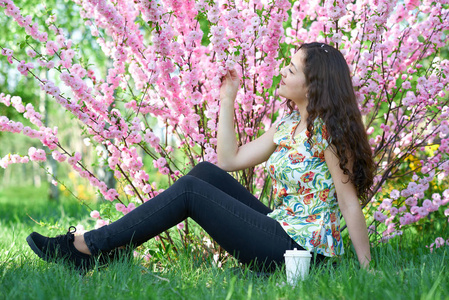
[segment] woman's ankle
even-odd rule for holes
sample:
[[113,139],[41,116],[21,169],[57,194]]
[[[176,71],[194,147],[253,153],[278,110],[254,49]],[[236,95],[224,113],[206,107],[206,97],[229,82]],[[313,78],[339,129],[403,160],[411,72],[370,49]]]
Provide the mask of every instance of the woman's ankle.
[[89,255],[91,255],[91,253],[85,242],[84,237],[84,235],[76,235],[75,238],[74,243],[73,243],[75,248],[80,252]]

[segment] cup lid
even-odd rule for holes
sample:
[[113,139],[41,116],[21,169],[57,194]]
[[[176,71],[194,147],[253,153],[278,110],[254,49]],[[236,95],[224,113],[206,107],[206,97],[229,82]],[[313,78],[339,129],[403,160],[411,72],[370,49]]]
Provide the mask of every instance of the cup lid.
[[294,250],[286,250],[284,256],[289,256],[306,257],[312,257],[311,253],[307,250],[297,250],[297,248],[294,248]]

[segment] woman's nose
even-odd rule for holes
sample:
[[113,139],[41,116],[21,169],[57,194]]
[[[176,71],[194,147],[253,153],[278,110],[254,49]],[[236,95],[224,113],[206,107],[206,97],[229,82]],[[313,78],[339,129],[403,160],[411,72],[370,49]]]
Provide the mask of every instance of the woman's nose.
[[281,67],[280,73],[282,77],[285,77],[284,73],[285,75],[285,67],[283,67],[282,69]]

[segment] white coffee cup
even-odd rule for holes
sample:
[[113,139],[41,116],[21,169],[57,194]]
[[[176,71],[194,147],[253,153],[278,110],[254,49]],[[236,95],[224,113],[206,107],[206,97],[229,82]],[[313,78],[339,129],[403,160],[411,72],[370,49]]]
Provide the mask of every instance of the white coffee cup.
[[287,283],[294,286],[300,280],[304,280],[307,276],[309,272],[310,263],[312,255],[309,251],[305,250],[298,250],[295,247],[294,250],[286,250],[285,255],[284,253],[287,278]]

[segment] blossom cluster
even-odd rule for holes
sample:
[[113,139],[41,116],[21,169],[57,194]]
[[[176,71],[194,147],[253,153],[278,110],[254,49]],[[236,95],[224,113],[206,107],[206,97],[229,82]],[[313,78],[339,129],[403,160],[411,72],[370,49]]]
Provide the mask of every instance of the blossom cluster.
[[[142,1],[132,4],[126,1],[111,2],[101,1],[75,1],[81,8],[80,14],[90,28],[105,55],[113,61],[113,66],[108,69],[105,80],[97,80],[93,72],[78,62],[72,41],[65,38],[62,30],[57,27],[57,18],[52,14],[46,22],[50,33],[36,24],[32,26],[33,48],[26,51],[28,59],[18,61],[11,50],[3,48],[2,54],[6,56],[9,63],[17,62],[19,72],[26,76],[31,73],[40,83],[40,88],[80,121],[90,136],[89,140],[102,145],[106,154],[106,163],[117,179],[125,181],[124,193],[143,202],[160,193],[155,184],[149,184],[150,177],[144,167],[142,158],[136,149],[141,148],[155,156],[154,166],[162,174],[174,179],[181,175],[182,170],[173,169],[173,149],[161,146],[161,137],[143,122],[147,115],[161,120],[166,132],[179,139],[177,146],[181,149],[200,147],[200,151],[183,150],[191,153],[193,162],[204,160],[216,162],[216,129],[219,106],[217,99],[220,78],[228,68],[237,67],[237,62],[243,62],[242,70],[251,69],[251,75],[259,73],[262,79],[245,79],[245,85],[249,87],[256,84],[259,92],[270,88],[278,65],[275,61],[283,31],[281,23],[287,19],[288,1],[275,1],[265,8],[261,2],[256,5],[263,13],[256,13],[251,3],[240,3],[233,8],[224,9],[224,4],[188,1]],[[125,213],[130,210],[119,199],[120,195],[114,188],[110,188],[83,165],[80,153],[70,154],[57,140],[57,128],[51,131],[40,124],[34,129],[6,119],[2,119],[2,130],[25,134],[33,138],[40,134],[39,138],[48,150],[30,149],[28,156],[8,155],[1,161],[4,168],[11,162],[44,161],[49,155],[58,162],[68,162],[72,168],[99,190],[105,199],[117,202],[116,210]],[[142,93],[139,102],[134,99],[125,102],[123,108],[135,112],[130,122],[121,109],[109,109],[116,105],[114,93],[117,89],[127,90],[131,79],[134,84],[134,93]],[[3,0],[0,5],[5,7],[5,13],[14,12],[13,19],[21,26],[28,28],[34,17],[21,15],[20,9],[10,0]],[[248,132],[262,120],[251,120],[250,98],[238,99],[237,106],[243,99],[246,114],[238,117],[238,124]],[[205,13],[211,23],[210,45],[202,45],[203,32],[196,19],[198,15]],[[41,78],[33,71],[33,67],[59,71],[59,87],[54,78]],[[145,40],[137,21],[138,16],[155,28],[149,40]],[[259,113],[264,111],[262,103],[266,101],[274,102],[274,98],[263,98],[258,96]],[[31,115],[32,108],[26,111],[17,105],[19,112]],[[70,91],[70,98],[61,93],[62,89]],[[246,43],[239,54],[237,49],[242,43]],[[3,96],[6,105],[11,96]],[[243,32],[239,30],[242,26],[250,28]],[[167,16],[173,12],[173,19]],[[243,23],[242,15],[247,17]]]
[[429,246],[425,246],[429,248],[431,253],[436,249],[445,246],[449,246],[449,239],[445,240],[441,237],[437,237],[433,243],[432,242]]

